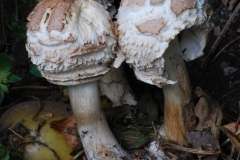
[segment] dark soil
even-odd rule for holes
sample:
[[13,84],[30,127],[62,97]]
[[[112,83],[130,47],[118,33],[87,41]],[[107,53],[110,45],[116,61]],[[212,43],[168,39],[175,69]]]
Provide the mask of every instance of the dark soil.
[[[25,99],[29,99],[29,96],[34,96],[46,100],[52,100],[66,102],[62,97],[62,93],[58,88],[45,90],[11,89],[12,87],[23,86],[54,86],[48,83],[45,79],[35,77],[29,73],[29,62],[28,55],[25,49],[25,40],[17,41],[11,27],[11,23],[19,20],[27,22],[26,18],[28,14],[36,4],[36,0],[24,0],[20,1],[14,0],[0,0],[0,13],[1,17],[0,22],[0,53],[5,53],[9,55],[12,61],[12,72],[22,78],[22,82],[15,83],[10,85],[10,93],[5,95],[5,98],[3,102],[0,106],[0,116],[5,110],[1,109],[25,95]],[[220,55],[214,62],[208,63],[206,67],[201,67],[201,66],[207,56],[205,56],[191,62],[187,62],[187,65],[192,86],[193,89],[198,86],[211,93],[214,98],[219,102],[223,109],[224,115],[224,123],[235,121],[238,117],[240,97],[240,49],[239,40],[230,46],[223,52]],[[141,97],[141,96],[146,89],[152,95],[158,106],[163,106],[163,99],[162,90],[154,86],[142,83],[136,79],[132,70],[126,65],[125,67],[127,76],[131,86],[137,98]],[[208,0],[212,3],[213,13],[212,17],[214,24],[222,29],[231,15],[231,13],[219,0]],[[229,28],[217,48],[215,53],[220,50],[232,40],[239,36],[240,36],[240,15],[237,14]],[[208,54],[217,37],[215,36],[213,31],[211,31],[206,47],[204,51],[205,55]],[[223,62],[232,67],[237,68],[237,71],[225,77],[221,65]]]

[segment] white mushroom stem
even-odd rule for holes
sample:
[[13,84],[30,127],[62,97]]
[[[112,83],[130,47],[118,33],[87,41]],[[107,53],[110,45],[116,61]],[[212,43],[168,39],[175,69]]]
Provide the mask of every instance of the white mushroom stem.
[[76,119],[78,131],[85,151],[86,155],[89,160],[105,159],[106,160],[119,159],[123,159],[124,157],[128,157],[127,153],[123,150],[113,135],[108,125],[104,114],[102,109],[100,105],[100,99],[98,85],[97,81],[68,87],[70,100],[73,112]]
[[186,137],[186,128],[184,122],[184,115],[183,110],[186,105],[190,102],[191,94],[191,87],[186,67],[184,62],[180,54],[181,50],[180,49],[179,43],[177,38],[175,38],[175,39],[171,41],[169,46],[167,50],[165,51],[164,56],[163,56],[165,60],[164,69],[168,76],[168,79],[175,81],[176,81],[176,83],[172,85],[167,85],[163,87],[164,97],[164,133],[167,138],[172,140],[176,142],[181,145],[187,144]]

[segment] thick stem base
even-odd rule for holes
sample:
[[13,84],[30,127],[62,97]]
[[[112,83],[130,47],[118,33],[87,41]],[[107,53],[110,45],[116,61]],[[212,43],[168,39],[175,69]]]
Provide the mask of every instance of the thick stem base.
[[88,159],[91,160],[110,160],[114,159],[119,160],[125,158],[123,157],[128,157],[127,153],[122,149],[113,135],[108,125],[103,112],[100,105],[100,99],[98,86],[97,82],[90,82],[92,83],[80,84],[82,85],[72,86],[68,87],[70,99],[74,115],[76,119],[78,129],[84,149]]
[[184,145],[187,144],[186,135],[187,128],[185,122],[186,124],[186,119],[190,118],[186,116],[190,116],[194,115],[193,108],[189,107],[190,102],[191,98],[191,87],[186,67],[184,62],[180,54],[181,51],[177,37],[171,41],[169,46],[165,53],[164,57],[165,61],[165,65],[164,67],[169,79],[177,82],[172,85],[168,85],[163,87],[164,97],[164,133],[167,138],[176,142],[180,145]]

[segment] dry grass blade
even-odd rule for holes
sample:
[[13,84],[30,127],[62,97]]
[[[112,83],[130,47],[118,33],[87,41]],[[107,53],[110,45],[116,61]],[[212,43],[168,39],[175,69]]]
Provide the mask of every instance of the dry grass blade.
[[217,126],[221,131],[225,133],[225,135],[229,138],[236,149],[238,151],[240,151],[240,144],[236,136],[237,135],[233,135],[235,134],[230,131],[230,130],[223,126]]
[[239,40],[240,38],[240,36],[231,41],[224,47],[218,52],[211,62],[214,62],[219,55],[228,47],[233,43]]
[[206,67],[206,66],[210,60],[212,56],[212,55],[216,49],[218,45],[225,33],[229,27],[233,19],[238,11],[239,11],[240,7],[240,3],[239,2],[233,13],[225,25],[220,34],[213,45],[205,59],[201,66],[202,68],[205,67]]
[[220,150],[212,151],[208,151],[200,149],[195,149],[183,147],[178,145],[167,142],[163,142],[165,143],[161,143],[161,147],[164,149],[173,149],[175,150],[187,152],[199,155],[218,155],[222,152]]

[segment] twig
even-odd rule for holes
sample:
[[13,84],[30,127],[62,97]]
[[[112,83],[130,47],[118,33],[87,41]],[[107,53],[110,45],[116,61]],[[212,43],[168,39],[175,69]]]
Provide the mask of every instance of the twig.
[[32,96],[33,99],[37,100],[39,104],[39,108],[32,118],[33,121],[42,110],[43,108],[39,99],[39,98]]
[[240,91],[237,89],[232,91],[231,91],[224,95],[219,99],[218,98],[218,102],[224,97],[228,96],[228,95],[237,91]]
[[78,152],[73,158],[73,160],[75,160],[84,153],[84,150],[82,150]]
[[240,36],[231,41],[218,52],[211,62],[214,62],[217,57],[228,47],[233,43],[239,40],[240,38]]
[[152,125],[154,130],[154,136],[153,136],[156,141],[158,134],[156,127],[154,123],[154,121],[152,121]]
[[235,152],[235,148],[234,145],[232,145],[231,152],[229,156],[228,155],[228,159],[232,159],[233,156]]
[[11,90],[18,90],[25,89],[23,90],[28,89],[37,89],[38,91],[38,89],[42,90],[40,89],[45,90],[50,89],[57,88],[57,86],[20,86],[16,87],[12,87]]
[[213,45],[205,59],[201,66],[202,68],[206,66],[210,59],[211,59],[212,55],[216,49],[219,43],[224,35],[226,31],[229,27],[233,19],[240,8],[240,1],[237,6],[229,19],[222,30],[220,34]]
[[229,138],[225,140],[221,145],[221,147],[222,147],[228,143],[229,141],[230,143],[230,139]]
[[161,147],[165,148],[163,149],[169,148],[177,150],[191,153],[199,155],[217,155],[221,153],[221,151],[219,150],[213,151],[209,151],[198,149],[187,148],[185,147],[179,146],[175,144],[169,143],[164,143],[160,145],[162,146]]
[[[236,132],[238,132],[238,125],[240,121],[240,100],[239,103],[239,108],[238,113],[238,117],[237,121],[235,125]],[[235,134],[236,134],[236,133],[235,132]]]
[[9,130],[15,134],[22,139],[26,140],[25,139],[25,138],[20,135],[10,128],[7,129]]
[[232,85],[239,84],[240,82],[240,80],[236,81],[235,80],[232,84]]
[[[4,43],[7,44],[5,32],[4,27],[4,17],[3,4],[2,0],[0,0],[1,4],[1,8],[2,12],[1,15],[2,13],[1,17],[2,25],[2,31],[3,35]],[[7,53],[8,49],[8,45],[6,45],[5,53]]]
[[13,105],[20,101],[20,100],[26,96],[22,95],[21,97],[10,104],[2,108],[0,108],[0,110],[4,110],[9,108]]

